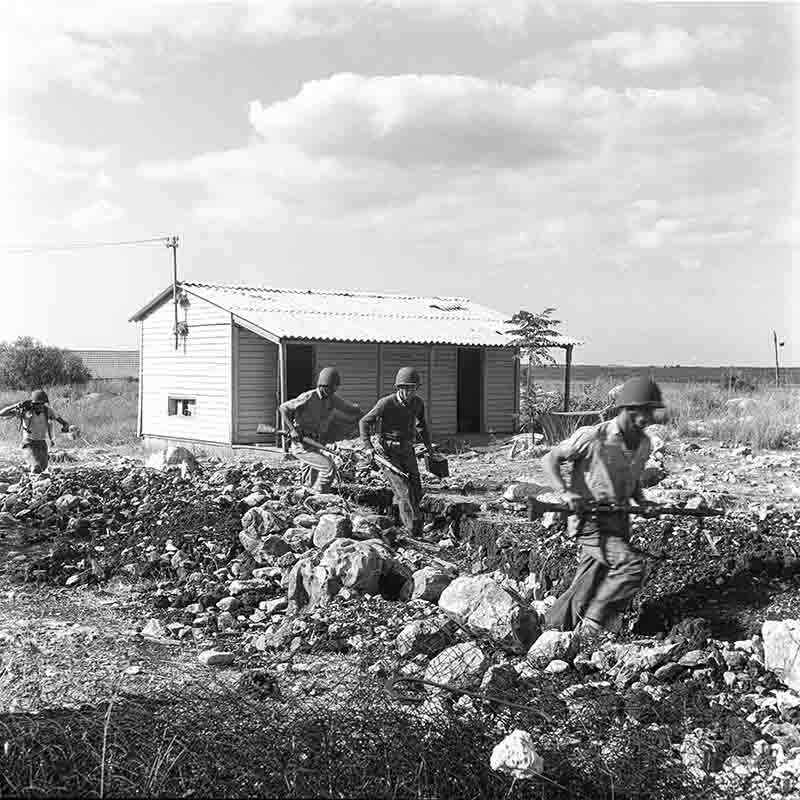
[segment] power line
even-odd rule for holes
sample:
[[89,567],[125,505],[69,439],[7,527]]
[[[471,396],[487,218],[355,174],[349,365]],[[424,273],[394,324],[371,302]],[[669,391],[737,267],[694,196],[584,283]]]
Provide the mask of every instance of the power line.
[[78,243],[47,245],[7,245],[2,248],[7,255],[17,255],[37,253],[73,251],[109,247],[138,245],[169,242],[170,236],[162,236],[145,239],[105,242]]

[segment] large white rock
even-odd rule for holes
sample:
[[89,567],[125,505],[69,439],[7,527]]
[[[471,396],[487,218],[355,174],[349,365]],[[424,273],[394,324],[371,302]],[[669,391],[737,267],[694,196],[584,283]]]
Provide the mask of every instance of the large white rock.
[[426,600],[433,603],[437,603],[445,588],[452,582],[452,576],[443,570],[433,567],[424,567],[415,571],[412,576],[413,584],[413,588],[411,598],[414,599]]
[[544,767],[543,759],[535,750],[533,739],[529,733],[520,729],[516,729],[493,748],[490,760],[492,770],[508,774],[517,779],[535,778],[542,774]]
[[231,664],[234,661],[235,657],[234,653],[226,651],[207,650],[202,652],[198,656],[198,660],[203,664],[209,666],[223,666]]
[[549,491],[549,488],[539,484],[527,482],[511,483],[506,489],[503,495],[504,499],[511,502],[525,502],[531,498],[535,498],[540,494]]
[[457,621],[466,626],[476,635],[487,635],[499,644],[512,652],[525,653],[540,634],[540,623],[536,611],[506,589],[487,576],[466,576],[455,579],[443,592],[439,600],[439,607]]
[[547,630],[532,644],[527,654],[527,660],[532,666],[544,668],[553,660],[571,661],[578,649],[578,643],[573,632],[567,631]]
[[335,538],[324,552],[319,563],[345,587],[372,594],[377,594],[381,577],[385,569],[386,563],[391,558],[382,543],[376,540],[358,541],[346,538]]
[[453,639],[455,625],[452,621],[445,619],[428,618],[421,620],[415,620],[406,625],[397,637],[396,641],[397,651],[402,657],[410,657],[421,653],[429,656],[437,654],[445,648]]
[[793,619],[778,621],[769,620],[764,622],[762,628],[765,662],[765,667],[776,674],[788,687],[800,693],[800,620]]
[[184,447],[180,446],[169,446],[165,450],[155,452],[147,459],[146,464],[148,467],[162,470],[170,466],[177,466],[181,467],[182,473],[193,473],[199,470],[199,465],[195,456],[191,451]]
[[352,532],[352,527],[350,519],[342,515],[334,514],[322,514],[313,534],[313,543],[316,547],[321,548],[338,538],[344,538],[349,537]]
[[[489,661],[480,648],[472,642],[466,642],[449,647],[441,652],[429,663],[424,675],[425,680],[441,684],[446,684],[463,689],[469,689],[479,686],[483,675],[489,665]],[[437,691],[437,687],[426,687],[433,691]]]

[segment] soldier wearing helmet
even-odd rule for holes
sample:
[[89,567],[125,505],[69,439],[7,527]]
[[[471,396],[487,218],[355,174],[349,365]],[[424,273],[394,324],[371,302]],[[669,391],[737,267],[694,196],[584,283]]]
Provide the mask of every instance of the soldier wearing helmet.
[[0,410],[0,417],[16,417],[19,421],[19,426],[22,433],[22,447],[25,451],[33,473],[38,474],[46,471],[49,463],[48,439],[53,444],[52,422],[57,421],[61,426],[61,430],[65,433],[69,431],[69,424],[50,408],[47,393],[40,389],[32,391],[30,398],[22,402],[10,405]]
[[[589,646],[604,632],[616,633],[619,626],[619,616],[640,587],[644,578],[644,561],[641,554],[629,544],[628,514],[623,511],[601,513],[581,517],[589,502],[626,506],[631,499],[641,506],[651,505],[643,495],[640,479],[651,451],[650,440],[644,430],[654,422],[656,410],[664,408],[661,391],[656,383],[645,377],[634,377],[625,382],[616,396],[617,417],[599,424],[578,429],[572,436],[552,449],[542,460],[545,472],[576,516],[570,516],[570,529],[583,546],[574,582],[548,611],[546,617],[546,627],[568,630],[578,629],[585,646]],[[561,465],[571,463],[568,486],[561,473]]]
[[308,440],[321,444],[331,443],[345,436],[346,425],[353,426],[359,419],[362,413],[359,407],[346,401],[336,394],[341,382],[339,371],[332,367],[324,367],[319,374],[316,388],[304,392],[297,397],[281,404],[279,409],[291,441],[291,452],[302,464],[301,475],[304,483],[317,491],[326,492],[331,488],[334,472],[334,464],[329,456],[313,447]]
[[383,473],[393,489],[403,525],[417,535],[422,529],[422,517],[419,504],[422,496],[421,483],[414,446],[417,431],[429,454],[433,456],[433,448],[425,417],[424,401],[416,394],[420,383],[419,373],[412,367],[403,367],[398,371],[395,382],[396,392],[381,398],[371,410],[361,418],[359,426],[364,448],[372,454],[375,450],[371,437],[373,427],[378,429],[380,449],[383,455],[408,478],[403,478],[386,468]]

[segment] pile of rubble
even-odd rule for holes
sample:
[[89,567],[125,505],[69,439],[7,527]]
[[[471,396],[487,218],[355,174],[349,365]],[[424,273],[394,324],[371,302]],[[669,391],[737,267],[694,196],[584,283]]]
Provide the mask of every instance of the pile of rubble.
[[[651,742],[699,782],[712,783],[730,796],[784,796],[800,790],[800,622],[767,623],[741,639],[722,638],[714,613],[698,613],[701,603],[761,578],[798,586],[800,529],[796,515],[783,509],[733,514],[705,525],[637,522],[636,541],[651,557],[651,577],[633,621],[639,638],[581,651],[573,634],[543,630],[544,613],[575,570],[575,546],[555,526],[529,522],[512,499],[429,494],[424,505],[428,519],[424,540],[409,539],[380,505],[359,504],[356,492],[320,496],[296,485],[291,469],[274,469],[259,463],[226,464],[165,457],[147,467],[124,459],[112,467],[74,466],[37,479],[10,470],[0,473],[0,538],[26,535],[5,556],[7,578],[75,586],[119,575],[150,579],[152,614],[140,631],[148,640],[196,643],[201,662],[210,666],[282,655],[353,655],[368,674],[405,683],[430,719],[481,718],[488,701],[498,745],[492,756],[492,769],[526,779],[548,770],[548,758],[580,748],[610,762],[624,757],[623,739]],[[535,707],[542,720],[521,730],[513,707]],[[62,534],[37,543],[36,531]],[[452,478],[439,488],[466,488]],[[674,495],[671,502],[692,502]]]

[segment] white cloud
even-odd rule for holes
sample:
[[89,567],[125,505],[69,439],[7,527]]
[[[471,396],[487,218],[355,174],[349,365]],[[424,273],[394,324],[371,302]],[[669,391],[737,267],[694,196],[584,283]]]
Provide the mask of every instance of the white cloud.
[[695,256],[681,256],[678,260],[681,269],[686,272],[692,272],[700,270],[702,266],[702,262],[701,259]]
[[[642,202],[631,204],[626,215],[629,234],[629,244],[635,248],[650,250],[665,247],[688,248],[722,246],[746,243],[753,239],[763,217],[756,215],[759,203],[763,200],[763,193],[751,190],[736,192],[684,196],[659,206]],[[671,216],[661,216],[658,212],[664,205],[668,205]],[[688,266],[681,261],[682,267],[688,270]]]
[[112,188],[113,182],[110,176],[102,169],[97,175],[95,179],[95,187],[102,191],[107,191]]
[[8,8],[0,34],[0,44],[6,56],[8,67],[0,77],[0,86],[7,89],[33,90],[51,86],[64,86],[115,102],[135,102],[141,100],[140,91],[132,87],[146,64],[134,61],[135,44],[170,45],[161,52],[197,42],[223,42],[262,41],[283,38],[297,39],[335,35],[358,25],[370,15],[390,12],[404,14],[422,21],[454,21],[513,34],[521,32],[532,13],[560,14],[556,3],[527,0],[373,0],[229,0],[223,3],[188,0],[115,0],[109,3],[63,2],[59,0],[34,0]]
[[439,163],[519,163],[564,156],[590,145],[585,120],[602,115],[614,100],[613,93],[594,87],[586,90],[564,82],[543,82],[526,88],[463,75],[407,75],[367,77],[343,72],[324,80],[307,82],[295,97],[266,106],[254,100],[250,108],[250,122],[265,142],[289,145],[309,154],[340,158],[359,157],[404,164]]
[[720,131],[757,126],[770,110],[769,103],[753,95],[725,95],[701,86],[672,90],[635,89],[622,92],[560,80],[545,80],[525,87],[463,75],[405,75],[365,77],[347,72],[305,83],[296,95],[267,105],[253,100],[248,116],[258,139],[248,146],[203,154],[186,160],[142,164],[138,174],[150,180],[198,180],[218,201],[207,207],[236,208],[235,194],[251,197],[255,186],[265,208],[272,202],[324,211],[363,209],[413,201],[422,194],[447,194],[472,177],[503,188],[508,195],[531,184],[528,169],[540,176],[550,174],[568,175],[570,169],[649,150],[661,165],[671,145],[684,154],[686,138],[706,134],[718,148]]
[[125,210],[120,206],[105,200],[100,200],[79,209],[68,215],[66,223],[75,228],[82,229],[112,223],[122,219],[125,215]]
[[633,71],[648,71],[669,68],[677,68],[689,66],[700,56],[717,56],[739,50],[744,46],[745,36],[743,32],[726,26],[702,27],[693,34],[682,28],[665,25],[657,25],[648,34],[638,30],[617,31],[606,36],[577,44],[573,49],[575,53],[610,58],[620,66]]
[[26,180],[32,176],[46,183],[58,183],[90,179],[106,161],[108,157],[108,151],[103,149],[72,147],[38,139],[29,135],[17,120],[6,118],[0,120],[4,140],[0,149],[0,165],[7,184],[11,186],[23,186]]

